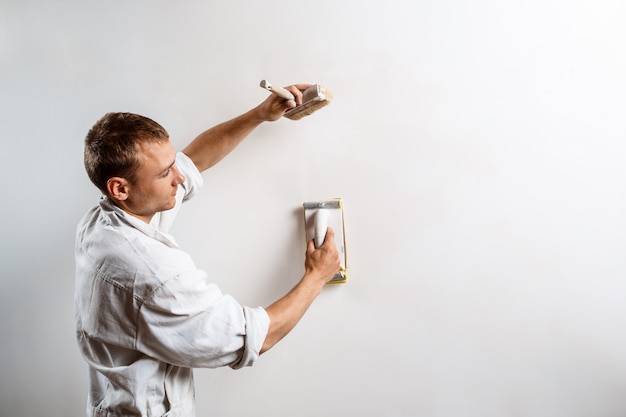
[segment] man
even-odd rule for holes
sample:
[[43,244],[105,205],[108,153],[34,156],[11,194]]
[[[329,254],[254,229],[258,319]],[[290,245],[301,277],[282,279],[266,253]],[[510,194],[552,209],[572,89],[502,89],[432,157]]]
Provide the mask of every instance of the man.
[[202,185],[201,172],[216,164],[232,150],[262,122],[278,120],[286,110],[301,103],[302,93],[309,85],[299,84],[287,87],[295,95],[295,100],[285,100],[273,94],[256,107],[240,116],[205,131],[180,152],[175,151],[164,128],[150,119],[130,113],[108,113],[93,126],[85,139],[85,166],[90,179],[103,193],[99,205],[88,212],[78,225],[76,241],[76,320],[78,345],[89,367],[89,390],[87,415],[100,417],[143,416],[194,417],[195,410],[192,368],[229,366],[235,369],[252,365],[257,358],[284,337],[296,324],[323,287],[340,268],[339,256],[333,242],[333,232],[329,228],[325,243],[318,249],[309,241],[306,249],[304,276],[290,292],[266,308],[243,307],[231,297],[223,294],[178,246],[168,230],[180,204],[194,195]]

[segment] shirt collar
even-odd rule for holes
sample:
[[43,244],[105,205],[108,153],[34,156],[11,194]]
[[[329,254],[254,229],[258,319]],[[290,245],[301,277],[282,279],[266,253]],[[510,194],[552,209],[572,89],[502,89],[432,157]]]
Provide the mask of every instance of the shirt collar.
[[110,219],[113,224],[130,226],[138,230],[149,237],[163,243],[168,246],[174,248],[178,248],[178,244],[172,235],[165,233],[158,229],[160,213],[156,213],[149,224],[131,215],[123,210],[118,206],[107,196],[102,195],[99,203],[103,213]]

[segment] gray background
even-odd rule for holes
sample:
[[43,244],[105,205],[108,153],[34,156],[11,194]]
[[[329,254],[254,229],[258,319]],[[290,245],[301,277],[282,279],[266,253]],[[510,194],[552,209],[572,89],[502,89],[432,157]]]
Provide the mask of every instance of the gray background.
[[398,1],[118,1],[66,1],[0,1],[0,121],[2,190],[0,272],[0,415],[5,416],[83,416],[86,396],[86,367],[75,346],[73,326],[73,244],[76,222],[99,198],[82,167],[82,141],[89,127],[107,111],[132,111],[154,118],[166,127],[178,149],[206,128],[244,112],[267,96],[257,85],[263,77],[276,84],[317,81],[335,91],[334,103],[305,119],[263,125],[227,159],[205,175],[205,191],[183,209],[173,232],[181,244],[224,290],[248,306],[268,305],[294,285],[303,272],[304,234],[301,202],[336,197],[344,198],[350,282],[326,288],[295,331],[251,368],[196,371],[199,416],[520,417],[620,417],[626,415],[625,212],[626,6],[619,0],[506,2],[493,0]]

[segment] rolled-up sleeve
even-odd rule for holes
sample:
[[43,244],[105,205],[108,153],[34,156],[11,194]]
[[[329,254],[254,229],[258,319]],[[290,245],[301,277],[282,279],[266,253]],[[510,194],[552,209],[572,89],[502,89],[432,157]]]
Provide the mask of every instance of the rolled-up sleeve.
[[244,313],[246,324],[246,335],[244,348],[239,360],[229,365],[234,369],[238,369],[247,366],[251,366],[258,358],[264,341],[267,335],[269,324],[269,317],[264,308],[260,307],[252,308],[248,307],[244,307]]
[[191,159],[182,152],[176,153],[176,165],[185,177],[185,181],[179,185],[176,197],[176,204],[172,209],[157,213],[153,218],[151,222],[155,227],[164,232],[168,232],[172,225],[176,217],[183,202],[185,202],[195,196],[197,192],[201,189],[204,183],[201,174]]
[[213,368],[223,366],[229,366],[235,369],[252,365],[258,357],[269,327],[269,316],[263,307],[252,308],[240,305],[233,297],[222,293],[216,285],[209,282],[204,271],[197,270],[181,274],[163,284],[147,299],[140,301],[141,305],[138,311],[136,349],[165,362],[179,366]]

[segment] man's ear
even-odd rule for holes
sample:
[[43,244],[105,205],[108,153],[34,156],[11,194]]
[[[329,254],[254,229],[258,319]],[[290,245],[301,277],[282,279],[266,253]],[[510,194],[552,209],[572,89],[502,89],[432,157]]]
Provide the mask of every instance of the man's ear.
[[120,177],[111,177],[107,182],[107,190],[110,197],[117,201],[123,201],[127,199],[129,195],[129,185],[128,181],[124,178]]

